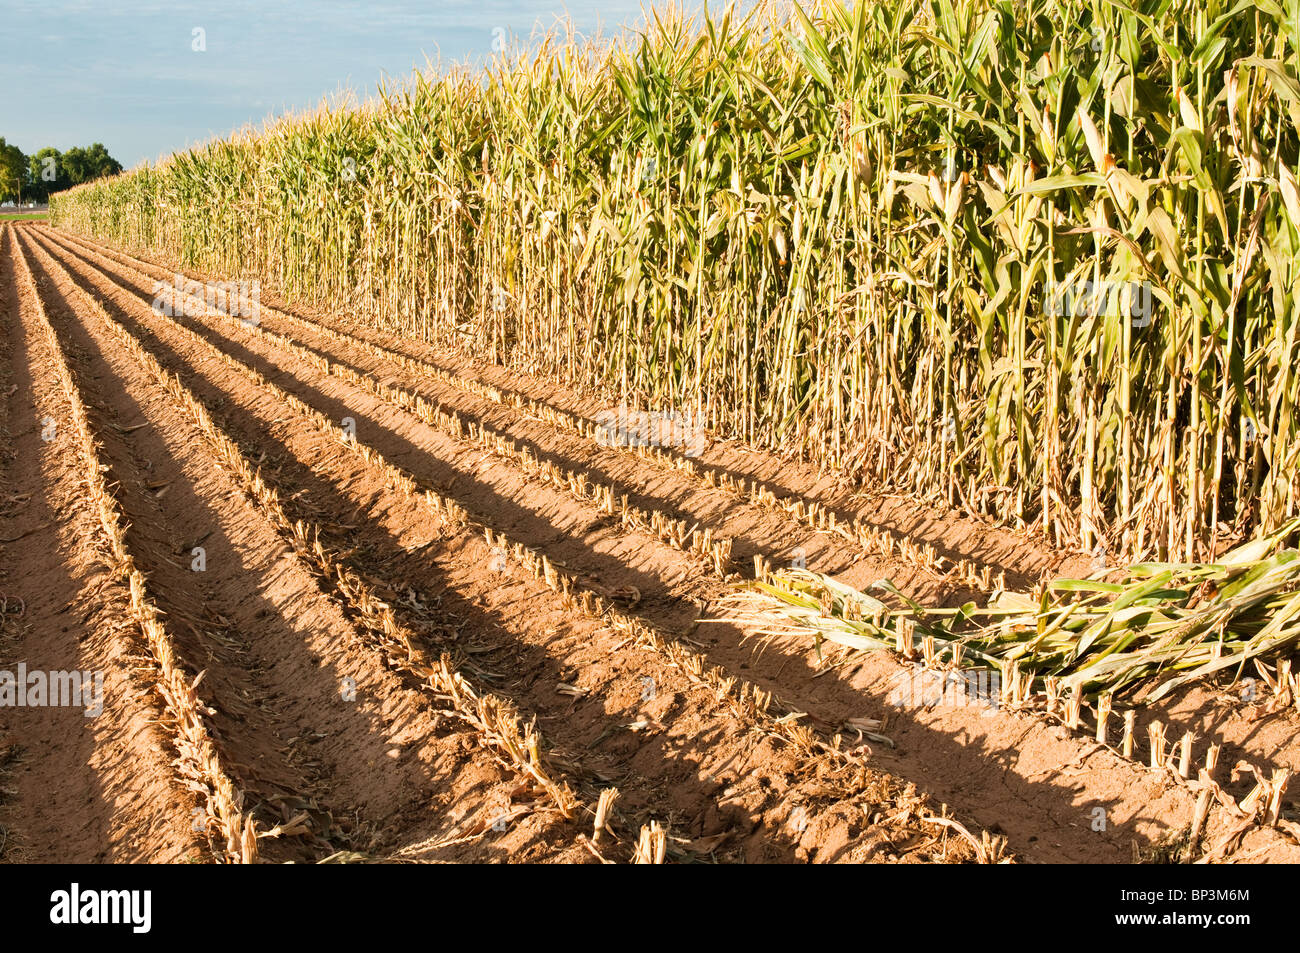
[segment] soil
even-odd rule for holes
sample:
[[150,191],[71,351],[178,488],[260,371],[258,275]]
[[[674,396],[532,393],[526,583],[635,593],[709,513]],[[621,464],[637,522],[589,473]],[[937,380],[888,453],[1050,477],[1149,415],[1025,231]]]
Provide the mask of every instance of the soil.
[[[1042,540],[902,499],[867,495],[799,463],[713,439],[698,457],[612,445],[592,436],[591,424],[619,400],[361,327],[344,315],[286,303],[265,293],[256,325],[221,315],[161,314],[150,305],[178,265],[107,246],[26,222],[0,232],[0,304],[6,319],[0,421],[7,431],[0,542],[0,668],[91,669],[108,674],[104,715],[54,708],[0,708],[0,860],[217,860],[194,781],[175,769],[176,734],[158,703],[148,650],[85,493],[74,439],[42,440],[43,419],[71,428],[42,315],[59,339],[126,529],[125,541],[207,710],[206,722],[253,823],[262,861],[377,860],[559,862],[630,862],[662,829],[666,859],[687,862],[1121,862],[1178,859],[1297,861],[1300,845],[1288,829],[1246,824],[1217,799],[1196,838],[1197,766],[1210,742],[1221,745],[1217,781],[1236,799],[1253,787],[1237,762],[1268,772],[1300,766],[1295,707],[1271,712],[1234,686],[1203,684],[1139,710],[1133,759],[1035,713],[980,706],[895,707],[889,697],[911,668],[893,653],[831,654],[795,634],[764,638],[724,618],[737,582],[753,578],[755,557],[780,566],[795,560],[860,587],[887,577],[915,599],[949,606],[986,595],[992,579],[1023,589],[1046,577],[1087,573],[1090,557],[1054,551]],[[499,699],[539,736],[537,761],[511,751],[410,660],[437,657],[480,698]],[[1172,743],[1194,731],[1192,778],[1145,766],[1147,725],[1158,718]],[[842,526],[857,521],[895,541],[883,548],[819,527],[783,502],[815,501]],[[374,595],[360,597],[295,543],[294,522]],[[376,599],[406,636],[406,654],[371,623]],[[704,529],[731,547],[719,560],[690,542]],[[597,825],[602,790],[620,793]],[[257,469],[261,491],[232,462]]]

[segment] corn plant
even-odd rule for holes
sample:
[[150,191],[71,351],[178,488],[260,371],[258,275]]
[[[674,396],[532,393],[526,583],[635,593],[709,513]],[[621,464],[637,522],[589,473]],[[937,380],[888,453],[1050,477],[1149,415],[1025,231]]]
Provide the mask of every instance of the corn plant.
[[677,10],[653,12],[641,32],[597,46],[558,32],[528,53],[393,84],[361,108],[341,103],[272,123],[56,197],[54,223],[112,243],[164,254],[195,268],[254,276],[287,296],[353,312],[365,323],[659,408],[701,414],[715,432],[818,464],[866,487],[906,493],[1120,559],[1209,560],[1240,540],[1276,529],[1297,513],[1297,288],[1300,245],[1298,1],[902,0],[892,4],[825,2],[807,7],[764,4],[689,17]]

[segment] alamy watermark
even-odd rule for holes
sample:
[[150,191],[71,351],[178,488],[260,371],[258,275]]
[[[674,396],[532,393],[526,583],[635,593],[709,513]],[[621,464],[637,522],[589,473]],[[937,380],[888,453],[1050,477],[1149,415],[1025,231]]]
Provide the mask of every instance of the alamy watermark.
[[1059,317],[1090,317],[1109,316],[1128,317],[1135,329],[1151,325],[1153,310],[1153,300],[1151,284],[1145,281],[1097,281],[1078,279],[1062,283],[1051,281],[1046,286],[1044,298],[1047,314]]
[[984,669],[959,671],[928,669],[918,664],[911,669],[899,672],[893,678],[889,701],[895,707],[980,707],[992,709],[998,707],[1002,689],[1001,673]]
[[703,427],[703,413],[686,414],[676,411],[632,411],[624,403],[615,410],[603,410],[596,415],[596,441],[603,446],[632,446],[681,447],[687,457],[698,457],[708,445],[707,431]]
[[135,934],[149,933],[151,928],[152,892],[147,889],[96,890],[83,888],[74,881],[67,890],[56,890],[50,894],[51,907],[49,917],[51,923],[57,925],[77,925],[82,924],[130,926]]
[[166,316],[185,316],[194,317],[227,316],[241,319],[246,325],[257,326],[260,322],[260,280],[240,280],[204,283],[176,273],[170,283],[155,279],[153,290],[154,298],[152,306],[156,313]]
[[25,663],[19,663],[16,672],[0,669],[0,707],[82,707],[86,717],[95,717],[102,713],[104,692],[104,673],[100,671],[58,671],[28,670]]

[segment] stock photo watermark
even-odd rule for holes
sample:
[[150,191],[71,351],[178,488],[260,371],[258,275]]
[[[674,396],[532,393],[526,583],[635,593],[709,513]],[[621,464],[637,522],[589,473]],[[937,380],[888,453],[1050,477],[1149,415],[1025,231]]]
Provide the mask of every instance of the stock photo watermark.
[[16,671],[0,670],[0,708],[36,708],[43,707],[82,708],[86,717],[96,717],[103,712],[104,688],[104,673],[100,671],[60,670],[28,670],[26,663],[19,663]]
[[51,907],[49,918],[51,923],[57,925],[129,925],[134,933],[141,934],[151,932],[152,893],[149,889],[117,890],[98,890],[82,889],[78,883],[72,882],[68,890],[56,890],[50,895]]
[[176,273],[170,283],[162,280],[154,280],[152,309],[157,313],[167,317],[227,317],[238,318],[247,326],[254,327],[260,324],[260,280],[237,280],[204,283]]
[[1088,279],[1060,283],[1048,282],[1044,298],[1047,314],[1056,317],[1127,317],[1134,328],[1148,327],[1153,321],[1153,297],[1151,283],[1143,281],[1095,281]]
[[616,409],[600,411],[596,416],[596,441],[602,446],[680,448],[687,457],[699,457],[709,445],[702,413],[684,414],[678,411],[633,411],[624,403]]
[[954,671],[937,671],[917,665],[909,670],[899,672],[892,679],[889,703],[896,708],[975,707],[991,710],[998,708],[1002,690],[1001,673],[986,670]]

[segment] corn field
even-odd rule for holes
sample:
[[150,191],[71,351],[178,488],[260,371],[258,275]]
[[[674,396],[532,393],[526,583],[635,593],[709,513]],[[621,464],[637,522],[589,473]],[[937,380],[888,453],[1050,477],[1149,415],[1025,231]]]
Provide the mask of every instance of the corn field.
[[562,34],[484,69],[415,76],[360,107],[321,107],[59,195],[51,206],[56,227],[222,274],[259,277],[287,297],[353,311],[365,324],[661,408],[700,414],[715,433],[815,462],[867,488],[900,492],[1039,533],[1055,544],[1135,559],[1204,560],[1297,515],[1300,211],[1298,158],[1300,3],[949,0],[730,8],[692,19],[676,11],[652,14],[642,34],[597,47]]

